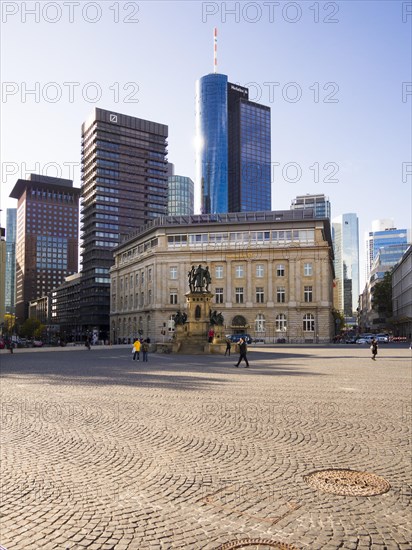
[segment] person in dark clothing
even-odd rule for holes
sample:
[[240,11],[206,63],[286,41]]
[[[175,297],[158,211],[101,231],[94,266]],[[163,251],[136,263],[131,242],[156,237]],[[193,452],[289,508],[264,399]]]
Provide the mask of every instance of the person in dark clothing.
[[238,367],[243,358],[246,364],[245,368],[249,368],[249,363],[247,357],[247,346],[245,341],[241,338],[239,341],[239,350],[240,354],[239,356],[238,363],[234,365]]
[[231,352],[231,340],[228,338],[226,338],[226,345],[225,356],[228,355],[230,356]]
[[147,362],[148,361],[148,357],[149,345],[145,339],[141,346],[141,349],[143,357],[143,362]]
[[371,349],[372,355],[371,359],[374,360],[376,360],[376,358],[378,346],[377,340],[374,338],[372,341],[370,349]]

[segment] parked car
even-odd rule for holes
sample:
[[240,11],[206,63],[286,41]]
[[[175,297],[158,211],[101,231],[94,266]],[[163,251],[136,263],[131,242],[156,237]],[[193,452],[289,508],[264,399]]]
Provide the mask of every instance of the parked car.
[[2,339],[0,339],[0,349],[4,349],[5,347],[5,341]]
[[370,334],[366,334],[364,335],[360,335],[360,337],[356,340],[356,344],[370,344],[374,338],[376,336],[371,334]]
[[41,347],[43,346],[43,342],[39,340],[33,340],[33,347]]
[[225,335],[234,343],[238,343],[241,338],[248,344],[251,344],[253,340],[252,339],[250,335],[246,334],[233,334],[231,335]]
[[376,340],[380,343],[389,343],[389,335],[385,333],[381,333],[376,335]]

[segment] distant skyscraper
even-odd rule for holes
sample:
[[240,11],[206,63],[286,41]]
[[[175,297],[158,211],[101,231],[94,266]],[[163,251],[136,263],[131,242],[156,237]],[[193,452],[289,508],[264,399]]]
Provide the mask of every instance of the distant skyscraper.
[[15,255],[16,251],[16,229],[17,209],[12,208],[8,208],[6,212],[6,267],[5,282],[6,286],[5,289],[5,305],[6,313],[10,314],[14,314],[15,306],[15,287],[16,257]]
[[314,209],[314,216],[318,218],[331,218],[331,205],[329,199],[323,194],[305,194],[307,195],[298,196],[292,201],[291,205],[291,209],[301,210],[302,209]]
[[78,271],[78,226],[80,189],[74,188],[71,180],[31,174],[28,180],[19,179],[9,196],[18,200],[17,215],[16,248],[16,315],[21,323],[28,317],[28,302],[43,296],[64,281],[67,276]]
[[5,232],[4,228],[0,227],[0,319],[2,323],[6,312],[5,305],[5,292],[6,284],[5,286],[6,262],[6,251]]
[[193,215],[194,211],[194,182],[188,177],[176,175],[168,176],[168,215],[182,216]]
[[248,100],[248,89],[228,82],[228,76],[214,73],[202,77],[196,84],[196,171],[195,210],[199,210],[203,213],[216,213],[271,210],[271,147],[270,108]]
[[373,263],[378,253],[380,248],[393,245],[400,245],[408,243],[408,229],[397,229],[395,228],[393,219],[380,219],[372,221],[372,231],[365,234],[366,254],[366,264],[365,268],[366,282],[369,278]]
[[155,218],[167,214],[167,145],[168,127],[161,124],[96,108],[90,117],[82,126],[82,259],[81,304],[80,315],[83,329],[100,333],[99,338],[108,339],[110,301],[110,269],[113,264],[113,248],[120,244],[121,239]]
[[332,232],[335,258],[334,262],[335,268],[335,274],[338,284],[338,302],[335,307],[347,317],[352,317],[358,306],[359,290],[359,235],[358,218],[356,214],[352,213],[347,213],[334,218],[332,222]]

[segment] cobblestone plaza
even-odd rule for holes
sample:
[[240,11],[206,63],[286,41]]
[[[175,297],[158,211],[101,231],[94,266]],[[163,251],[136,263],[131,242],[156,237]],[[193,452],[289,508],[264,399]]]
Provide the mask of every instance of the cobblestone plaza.
[[[411,486],[411,351],[404,345],[380,347],[377,362],[371,361],[369,348],[363,346],[249,347],[250,369],[234,368],[236,356],[149,354],[149,363],[133,362],[130,346],[37,350],[16,350],[13,355],[1,351],[2,382],[1,449],[1,488],[2,510],[0,542],[7,550],[126,550],[183,548],[196,550],[293,548],[314,550],[355,549],[410,549],[412,545],[410,514]],[[312,483],[311,473],[332,469],[321,484]],[[347,469],[374,475],[353,482]],[[375,491],[369,480],[375,476],[382,483]]]

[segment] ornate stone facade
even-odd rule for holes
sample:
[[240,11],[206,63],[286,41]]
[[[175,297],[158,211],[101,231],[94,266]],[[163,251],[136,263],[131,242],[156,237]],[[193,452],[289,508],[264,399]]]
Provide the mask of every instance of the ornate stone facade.
[[223,313],[226,333],[244,332],[269,342],[283,341],[292,343],[309,342],[329,342],[333,335],[334,326],[332,314],[333,262],[329,220],[312,218],[311,212],[282,211],[276,212],[248,213],[159,218],[149,226],[114,249],[115,263],[111,270],[111,341],[130,341],[139,334],[158,342],[167,341],[173,334],[173,317],[177,310],[185,310],[187,306],[188,275],[193,265],[208,265],[211,277],[210,291],[214,294],[211,308]]

